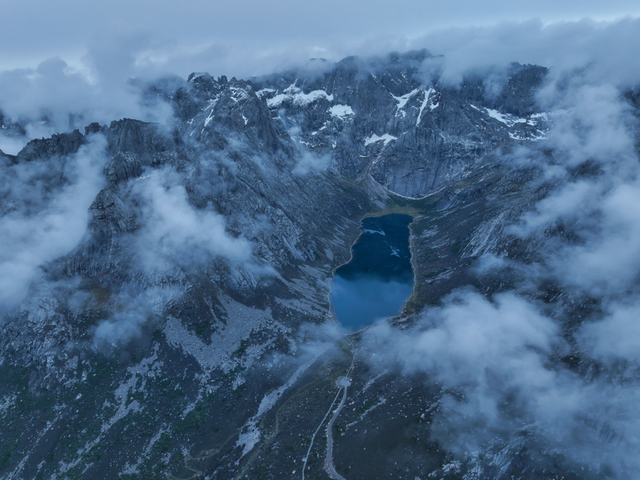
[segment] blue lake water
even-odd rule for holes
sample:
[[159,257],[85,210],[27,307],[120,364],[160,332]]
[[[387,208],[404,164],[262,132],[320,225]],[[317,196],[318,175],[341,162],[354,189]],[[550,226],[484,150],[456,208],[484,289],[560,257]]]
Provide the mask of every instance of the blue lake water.
[[350,262],[338,268],[333,280],[331,295],[331,299],[337,318],[343,326],[351,330],[356,330],[372,323],[379,319],[399,314],[404,303],[412,293],[413,285],[413,273],[410,261],[409,240],[409,226],[413,218],[407,215],[392,214],[380,217],[365,218],[362,223],[363,233],[352,248],[353,256]]

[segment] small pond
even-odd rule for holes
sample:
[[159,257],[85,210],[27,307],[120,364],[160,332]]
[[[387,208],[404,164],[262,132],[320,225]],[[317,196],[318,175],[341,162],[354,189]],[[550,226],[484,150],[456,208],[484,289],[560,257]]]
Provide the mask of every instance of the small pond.
[[411,295],[413,287],[413,273],[410,261],[409,240],[409,225],[412,220],[411,216],[399,214],[392,214],[379,217],[365,218],[362,222],[363,233],[352,248],[352,260],[337,269],[332,283],[331,299],[337,319],[347,329],[356,330],[372,323],[381,318],[397,315],[405,302]]

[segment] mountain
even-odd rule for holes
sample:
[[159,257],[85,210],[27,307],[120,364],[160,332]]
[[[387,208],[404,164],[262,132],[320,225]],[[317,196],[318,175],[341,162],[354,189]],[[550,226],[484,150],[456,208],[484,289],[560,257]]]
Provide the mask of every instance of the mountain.
[[[372,358],[375,341],[366,331],[347,335],[338,331],[329,300],[332,273],[349,259],[364,216],[403,213],[411,215],[411,247],[415,291],[391,328],[401,333],[422,326],[424,309],[439,308],[462,288],[492,300],[513,291],[554,311],[568,346],[547,353],[550,363],[581,378],[595,378],[598,365],[580,351],[572,335],[584,319],[602,310],[602,293],[578,298],[550,275],[532,276],[532,266],[548,263],[547,249],[577,235],[571,225],[559,223],[536,236],[519,235],[513,227],[568,179],[550,176],[546,164],[561,164],[565,150],[547,140],[567,113],[563,110],[542,111],[536,96],[549,77],[546,67],[514,64],[502,72],[468,73],[459,85],[448,85],[430,65],[438,59],[424,50],[371,59],[349,57],[335,64],[319,60],[299,69],[247,80],[193,73],[186,81],[152,84],[145,95],[170,103],[175,117],[170,125],[123,119],[29,142],[16,156],[0,153],[4,178],[0,191],[3,228],[12,228],[2,263],[13,276],[6,283],[0,339],[0,473],[3,478],[350,478],[624,478],[625,465],[603,463],[584,471],[586,459],[548,443],[545,434],[519,424],[478,433],[478,444],[460,447],[459,433],[438,416],[452,396],[464,395],[426,370],[386,366]],[[570,166],[570,182],[603,176],[597,157]],[[616,430],[595,418],[587,422],[608,442],[619,441]],[[516,404],[517,392],[500,400],[505,417],[521,419]],[[623,102],[635,113],[639,110],[631,92]],[[503,261],[497,270],[485,267],[490,259]],[[466,430],[485,428],[470,422]]]

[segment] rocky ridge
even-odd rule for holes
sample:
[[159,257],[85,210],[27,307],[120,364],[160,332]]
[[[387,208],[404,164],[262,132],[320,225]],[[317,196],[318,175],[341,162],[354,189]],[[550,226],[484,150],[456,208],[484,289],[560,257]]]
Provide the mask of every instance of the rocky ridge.
[[[532,260],[536,251],[501,228],[548,191],[535,168],[514,170],[502,161],[512,148],[544,138],[553,115],[535,109],[534,95],[547,73],[545,67],[512,65],[496,94],[483,77],[468,76],[457,88],[443,84],[423,66],[431,54],[423,50],[372,61],[349,57],[334,65],[243,80],[192,73],[170,96],[177,122],[170,127],[128,119],[31,142],[16,156],[2,155],[4,165],[82,161],[83,147],[96,144],[104,161],[98,192],[89,207],[86,231],[74,249],[46,263],[20,307],[5,311],[0,338],[2,382],[0,388],[1,474],[7,478],[298,478],[301,457],[314,455],[307,478],[322,478],[321,448],[307,443],[335,393],[335,381],[353,361],[348,346],[306,350],[305,339],[314,337],[305,326],[332,323],[328,291],[333,270],[348,259],[362,216],[397,211],[413,214],[412,253],[417,286],[403,313],[409,316],[469,282],[491,294],[518,283],[508,276],[478,282],[470,267],[485,252]],[[424,478],[431,472],[466,479],[476,464],[488,471],[492,468],[476,457],[464,465],[429,438],[424,412],[431,412],[440,394],[429,382],[373,372],[365,362],[357,362],[351,388],[359,400],[345,409],[350,419],[334,426],[342,435],[334,447],[336,468],[350,478],[371,478],[372,471]],[[549,466],[546,457],[537,459],[544,474],[580,478],[570,467]],[[74,180],[62,174],[39,178],[53,193]],[[169,204],[184,222],[165,224],[167,215],[159,206]],[[365,436],[352,426],[360,422],[388,433]],[[388,452],[371,459],[353,445],[366,445]],[[3,215],[15,208],[8,193],[0,198]],[[212,244],[200,234],[204,227],[217,234]]]

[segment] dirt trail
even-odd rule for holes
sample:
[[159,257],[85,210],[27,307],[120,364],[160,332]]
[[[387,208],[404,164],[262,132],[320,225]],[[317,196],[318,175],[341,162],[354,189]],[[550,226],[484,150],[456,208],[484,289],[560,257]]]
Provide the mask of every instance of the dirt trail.
[[[351,364],[345,375],[338,378],[336,383],[339,388],[328,410],[312,436],[309,448],[306,455],[303,459],[302,474],[302,480],[305,480],[305,473],[307,466],[307,462],[313,446],[316,435],[324,424],[330,413],[333,411],[333,414],[326,428],[327,443],[324,469],[333,480],[347,480],[337,473],[333,464],[333,444],[332,429],[335,422],[346,401],[347,395],[347,389],[351,384],[351,380],[350,376],[353,370],[356,356],[355,351],[353,353]],[[341,392],[343,393],[342,398],[337,408],[334,410],[334,406]],[[347,337],[347,342],[353,347],[352,343]]]
[[326,456],[325,458],[324,469],[333,480],[347,480],[339,474],[338,474],[333,463],[333,435],[332,437],[333,426],[345,403],[347,396],[347,390],[351,383],[351,379],[348,377],[340,377],[337,382],[337,384],[343,392],[343,395],[340,403],[336,409],[328,424],[326,429],[327,443]]

